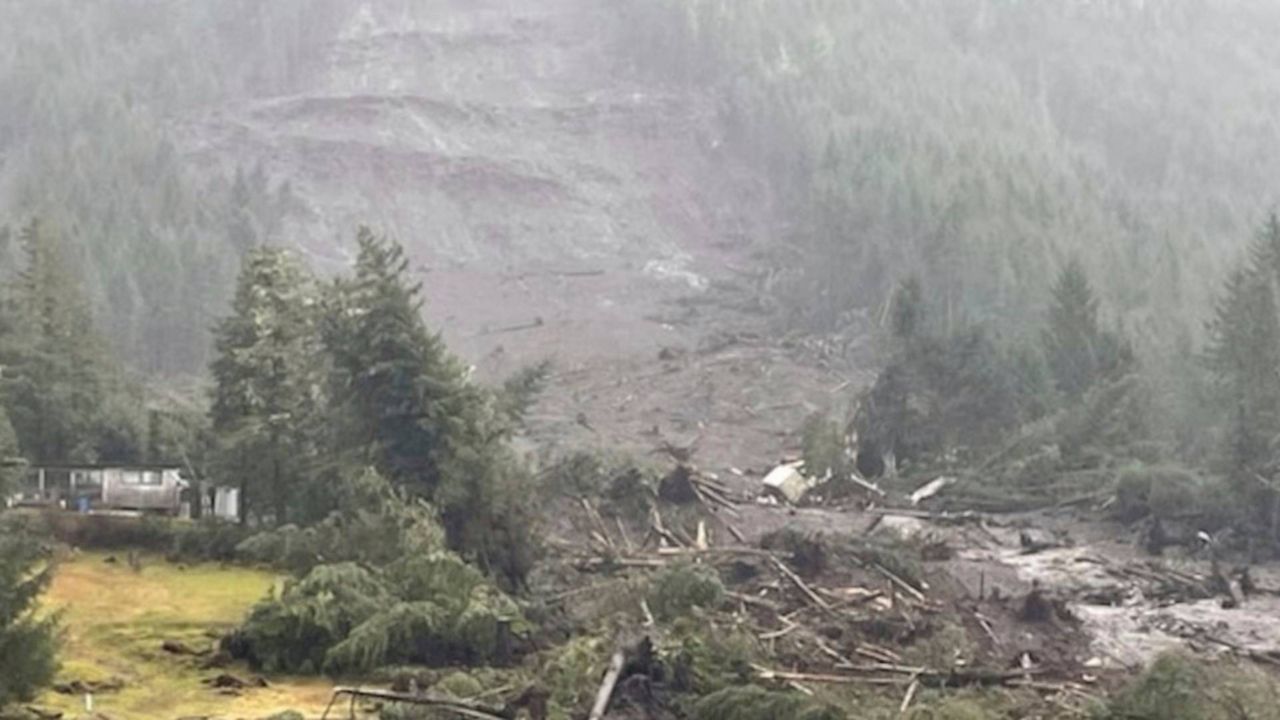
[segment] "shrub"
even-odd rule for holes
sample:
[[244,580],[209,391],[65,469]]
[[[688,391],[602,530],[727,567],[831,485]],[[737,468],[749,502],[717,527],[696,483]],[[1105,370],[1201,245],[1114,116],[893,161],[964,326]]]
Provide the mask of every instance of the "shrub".
[[1115,514],[1121,521],[1134,521],[1150,515],[1163,520],[1184,518],[1197,513],[1203,526],[1210,530],[1224,523],[1234,512],[1227,489],[1216,480],[1203,478],[1186,469],[1175,466],[1153,466],[1134,464],[1122,470],[1116,480],[1116,501]]
[[812,477],[821,478],[829,475],[833,478],[847,478],[853,469],[853,462],[847,447],[844,435],[839,424],[820,414],[814,414],[807,419],[802,429],[802,455],[806,474]]
[[650,608],[658,619],[669,621],[690,614],[694,608],[712,607],[722,599],[724,590],[720,580],[713,570],[699,565],[682,564],[663,569],[654,579],[648,600]]
[[238,545],[248,536],[248,531],[241,525],[209,519],[205,519],[195,522],[183,522],[175,523],[170,526],[169,556],[174,559],[190,559],[199,560],[230,561],[236,558]]
[[684,618],[673,623],[663,649],[671,667],[671,685],[677,691],[702,695],[749,682],[753,676],[752,663],[758,656],[758,647],[754,636],[739,629],[713,627],[699,620]]
[[554,714],[565,716],[591,701],[609,661],[612,649],[602,638],[584,635],[573,639],[556,650],[540,674],[551,693],[550,702]]
[[1239,718],[1280,719],[1280,693],[1274,680],[1254,668],[1229,663],[1209,664],[1180,653],[1168,653],[1160,657],[1135,681],[1115,695],[1098,714],[1099,720],[1232,720]]

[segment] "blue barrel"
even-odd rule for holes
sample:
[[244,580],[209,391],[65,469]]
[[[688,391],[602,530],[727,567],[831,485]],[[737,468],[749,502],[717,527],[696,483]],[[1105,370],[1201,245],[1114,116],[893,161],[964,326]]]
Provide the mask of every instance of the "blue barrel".
[[86,514],[90,512],[91,502],[90,498],[86,496],[77,497],[77,511]]

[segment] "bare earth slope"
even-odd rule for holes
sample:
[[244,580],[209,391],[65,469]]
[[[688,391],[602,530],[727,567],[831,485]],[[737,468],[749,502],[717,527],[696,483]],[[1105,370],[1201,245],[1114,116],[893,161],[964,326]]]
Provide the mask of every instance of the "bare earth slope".
[[[761,463],[790,442],[776,433],[794,426],[845,380],[757,338],[724,357],[744,332],[749,338],[761,330],[762,315],[750,311],[758,275],[748,247],[775,232],[766,185],[717,151],[719,134],[713,96],[634,82],[623,61],[626,33],[606,0],[447,0],[439,2],[353,2],[306,94],[256,99],[181,120],[178,128],[190,162],[223,170],[260,163],[275,182],[288,181],[301,205],[284,232],[322,270],[346,265],[354,232],[361,223],[396,236],[408,246],[425,284],[429,317],[461,355],[492,379],[546,357],[556,361],[557,385],[540,415],[545,436],[576,443],[632,441],[640,428],[685,438],[712,433],[703,446],[720,465],[747,449]],[[764,436],[715,439],[723,422],[760,420]],[[662,347],[696,350],[712,344],[716,353],[656,361]],[[635,378],[657,372],[662,380],[637,384]],[[722,362],[714,374],[702,366],[706,359]]]

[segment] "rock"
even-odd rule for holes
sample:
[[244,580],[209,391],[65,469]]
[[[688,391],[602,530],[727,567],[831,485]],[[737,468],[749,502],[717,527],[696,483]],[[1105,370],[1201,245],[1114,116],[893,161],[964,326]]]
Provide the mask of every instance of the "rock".
[[197,651],[179,640],[167,639],[162,642],[161,649],[168,653],[176,655],[195,656],[207,654],[207,652]]
[[211,678],[206,679],[202,682],[216,689],[225,690],[239,690],[249,688],[264,688],[269,687],[269,683],[262,677],[257,677],[247,680],[228,673],[224,673]]

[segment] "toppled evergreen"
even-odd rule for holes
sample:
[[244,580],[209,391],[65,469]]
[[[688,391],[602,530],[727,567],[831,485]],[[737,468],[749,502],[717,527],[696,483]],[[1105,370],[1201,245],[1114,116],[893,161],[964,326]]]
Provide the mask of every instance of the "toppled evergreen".
[[343,487],[344,509],[309,529],[289,527],[260,534],[240,545],[244,556],[294,569],[303,575],[287,584],[280,596],[260,603],[240,630],[226,641],[229,651],[268,671],[358,673],[393,664],[483,663],[506,658],[511,653],[510,632],[518,629],[522,618],[516,604],[488,581],[481,571],[446,549],[445,537],[430,507],[419,501],[406,500],[373,470],[366,470]]
[[286,569],[301,576],[318,564],[350,561],[381,567],[409,555],[430,553],[443,548],[446,544],[444,534],[432,507],[397,490],[374,469],[366,469],[340,477],[333,492],[339,501],[338,508],[323,520],[307,527],[288,525],[259,533],[247,539],[238,546],[237,553],[244,559]]
[[451,663],[484,663],[494,661],[510,650],[503,647],[504,634],[520,622],[519,610],[511,600],[487,583],[481,574],[454,555],[442,551],[429,556],[409,558],[379,571],[351,563],[315,566],[304,578],[288,582],[278,598],[269,599],[256,606],[243,627],[224,642],[228,651],[268,672],[331,673],[362,673],[390,664],[444,665]]

